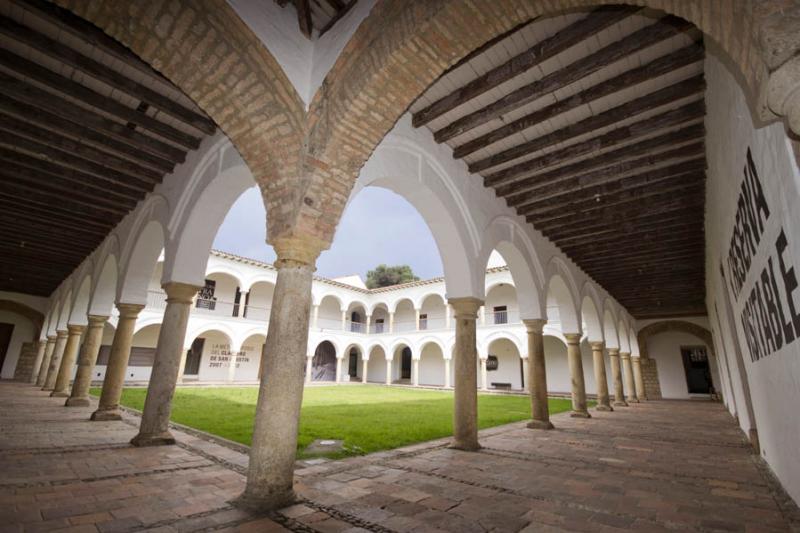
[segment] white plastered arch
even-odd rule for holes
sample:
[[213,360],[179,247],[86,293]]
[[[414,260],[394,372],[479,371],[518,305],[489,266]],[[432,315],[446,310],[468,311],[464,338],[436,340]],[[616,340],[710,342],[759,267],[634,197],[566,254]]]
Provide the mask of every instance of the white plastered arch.
[[625,353],[630,353],[630,344],[628,334],[628,327],[624,319],[620,317],[618,325],[618,331],[620,347],[620,352]]
[[412,350],[412,358],[414,358],[415,354],[414,348],[415,344],[408,339],[403,337],[397,339],[393,341],[388,352],[386,352],[386,360],[393,360],[395,353],[400,346],[405,346]]
[[118,289],[120,245],[116,234],[112,233],[107,239],[98,258],[93,276],[94,281],[89,306],[89,314],[101,316],[110,316],[112,311]]
[[82,276],[83,280],[74,290],[75,295],[69,318],[69,324],[86,326],[88,323],[88,316],[89,302],[92,290],[92,285],[91,264],[89,264],[88,272]]
[[583,325],[585,325],[585,333],[589,342],[603,342],[605,338],[600,312],[599,296],[594,286],[591,281],[586,281],[583,286],[581,304],[581,316]]
[[527,358],[527,350],[525,344],[519,337],[509,331],[498,331],[490,334],[482,341],[485,348],[484,352],[488,358],[488,351],[492,343],[498,340],[504,339],[510,341],[516,347],[521,358]]
[[316,338],[313,342],[309,343],[309,347],[313,346],[313,350],[310,351],[310,356],[314,356],[319,346],[324,342],[329,342],[334,348],[335,353],[334,354],[337,359],[341,358],[342,350],[339,342],[333,337],[323,336],[323,337]]
[[204,334],[211,332],[217,332],[223,334],[227,339],[232,349],[234,348],[234,340],[236,336],[234,332],[230,327],[223,323],[219,322],[211,324],[207,323],[196,326],[187,332],[184,344],[184,349],[190,349],[194,340]]
[[428,336],[418,340],[416,349],[412,349],[412,357],[420,361],[423,350],[429,344],[433,344],[437,345],[440,349],[444,358],[447,358],[447,352],[445,344],[440,338],[433,336]]
[[568,267],[560,257],[553,257],[548,265],[547,273],[548,277],[545,294],[547,299],[552,298],[557,303],[559,312],[559,320],[562,333],[582,334],[581,324],[577,299],[578,292],[576,284]]
[[606,301],[603,318],[603,327],[606,346],[608,348],[618,349],[620,347],[618,334],[616,317],[609,303],[609,300]]
[[368,345],[368,349],[366,350],[364,355],[362,356],[362,360],[366,360],[368,361],[371,354],[375,347],[379,347],[383,352],[385,359],[388,353],[388,350],[386,346],[383,342],[379,341],[374,341]]
[[168,219],[169,207],[166,199],[158,194],[151,194],[145,202],[131,228],[121,254],[121,274],[117,297],[117,302],[145,305],[147,298],[147,291],[155,266],[162,251],[168,254],[164,221]]

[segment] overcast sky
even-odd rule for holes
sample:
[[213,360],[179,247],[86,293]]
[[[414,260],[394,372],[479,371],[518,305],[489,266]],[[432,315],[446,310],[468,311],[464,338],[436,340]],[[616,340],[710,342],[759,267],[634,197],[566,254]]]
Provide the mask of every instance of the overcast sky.
[[[358,274],[365,280],[367,271],[382,263],[390,265],[407,264],[411,266],[415,274],[423,279],[441,276],[443,272],[440,257],[431,233],[421,216],[406,200],[390,191],[374,187],[367,187],[358,193],[348,206],[340,222],[333,244],[330,249],[322,253],[317,263],[317,274],[329,278]],[[239,198],[221,226],[214,243],[216,249],[272,263],[275,258],[274,250],[265,243],[264,207],[258,190],[255,186]]]

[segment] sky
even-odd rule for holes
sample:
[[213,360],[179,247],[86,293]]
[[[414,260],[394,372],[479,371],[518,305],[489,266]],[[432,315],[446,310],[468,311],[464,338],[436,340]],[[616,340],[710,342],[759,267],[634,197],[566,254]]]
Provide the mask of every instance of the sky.
[[[368,187],[361,190],[348,205],[341,220],[331,248],[321,254],[317,262],[317,275],[329,278],[334,278],[357,274],[366,280],[366,272],[379,264],[395,265],[408,264],[419,278],[426,279],[443,275],[442,263],[433,236],[422,218],[413,206],[397,194],[382,188]],[[266,243],[265,211],[258,189],[254,187],[243,194],[234,205],[219,230],[214,243],[214,248],[231,253],[271,263],[275,260],[274,250]]]

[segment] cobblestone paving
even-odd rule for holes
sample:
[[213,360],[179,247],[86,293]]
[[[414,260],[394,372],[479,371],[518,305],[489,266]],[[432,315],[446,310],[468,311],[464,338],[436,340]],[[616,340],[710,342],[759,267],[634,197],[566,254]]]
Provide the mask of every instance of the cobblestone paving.
[[295,486],[302,502],[278,512],[256,517],[229,504],[243,489],[247,457],[240,448],[193,432],[175,431],[179,446],[138,449],[126,444],[136,431],[137,418],[131,415],[121,422],[88,422],[92,408],[63,408],[63,399],[54,399],[31,385],[1,382],[0,393],[0,532],[45,531],[107,532],[126,531],[456,531],[460,532],[507,531],[743,531],[800,531],[797,508],[777,486],[761,460],[752,454],[735,424],[720,405],[706,402],[648,402],[608,413],[596,412],[591,420],[555,416],[556,431],[528,431],[521,422],[481,432],[482,451],[470,453],[450,450],[442,440],[362,457],[319,464],[298,463]]

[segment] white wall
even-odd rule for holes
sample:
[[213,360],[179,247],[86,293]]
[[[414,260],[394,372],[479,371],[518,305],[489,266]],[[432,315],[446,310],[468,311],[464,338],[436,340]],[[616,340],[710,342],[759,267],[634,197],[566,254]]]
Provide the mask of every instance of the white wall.
[[[743,356],[738,364],[732,342],[722,353],[733,380],[733,389],[740,425],[747,431],[752,423],[757,426],[762,454],[793,499],[800,502],[800,419],[797,408],[800,402],[800,316],[793,324],[791,314],[800,312],[800,290],[784,283],[788,276],[780,273],[780,260],[784,262],[785,270],[793,269],[794,276],[800,279],[800,177],[782,124],[775,124],[755,130],[744,96],[735,79],[717,57],[718,51],[711,46],[706,60],[707,150],[708,159],[706,221],[706,239],[707,305],[713,328],[718,329],[716,312],[729,340],[737,341]],[[749,268],[743,268],[745,276],[741,290],[732,290],[733,271],[728,261],[736,219],[737,205],[743,181],[749,147],[769,211],[763,222],[763,232]],[[769,280],[769,261],[774,271],[776,296],[782,316],[764,314],[788,340],[787,330],[795,338],[790,342],[783,342],[780,349],[769,349],[760,359],[754,357],[743,328],[743,311],[757,282],[761,291],[763,286],[760,280],[765,269]],[[750,421],[743,378],[748,380],[754,421]],[[787,247],[780,253],[777,242],[782,229],[787,239]],[[759,315],[757,310],[754,330],[763,335],[764,330],[758,325]],[[726,298],[730,299],[732,320],[728,319]],[[720,265],[724,265],[726,280],[721,279]]]
[[26,317],[10,311],[0,310],[0,322],[14,325],[6,356],[0,376],[5,379],[12,379],[23,343],[33,341],[36,328],[34,324]]
[[[660,387],[663,399],[687,399],[691,397],[689,393],[682,358],[681,347],[694,346],[705,346],[710,357],[711,351],[707,345],[699,338],[685,332],[668,331],[651,336],[647,341],[647,348],[649,356],[656,361]],[[719,391],[719,379],[712,370],[712,380]]]
[[426,344],[421,352],[421,358],[419,362],[419,385],[425,385],[445,386],[445,360],[441,348],[437,345],[433,343]]

